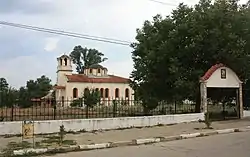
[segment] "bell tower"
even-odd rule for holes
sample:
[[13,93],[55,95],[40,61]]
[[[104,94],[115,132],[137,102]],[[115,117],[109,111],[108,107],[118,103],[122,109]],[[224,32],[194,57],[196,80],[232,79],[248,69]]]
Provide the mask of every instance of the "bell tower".
[[62,86],[66,84],[66,76],[64,75],[72,75],[72,62],[70,57],[64,54],[65,55],[61,55],[63,56],[57,58],[58,63],[57,70],[57,85],[58,85]]

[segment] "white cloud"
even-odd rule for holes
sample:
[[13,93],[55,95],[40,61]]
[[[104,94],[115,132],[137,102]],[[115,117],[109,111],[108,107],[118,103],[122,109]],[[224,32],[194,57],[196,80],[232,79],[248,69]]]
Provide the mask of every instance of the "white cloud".
[[[72,1],[66,0],[55,1],[51,0],[39,0],[41,1],[51,3],[51,5],[56,7],[45,14],[16,14],[12,13],[8,14],[1,14],[0,17],[3,21],[5,20],[11,22],[26,24],[35,26],[68,31],[91,35],[115,38],[123,40],[133,41],[136,34],[136,28],[141,28],[145,20],[152,20],[152,17],[159,13],[164,16],[170,14],[172,9],[176,8],[176,7],[164,5],[145,0],[83,0],[76,0]],[[41,43],[42,47],[32,51],[34,56],[26,57],[21,57],[6,61],[0,63],[1,77],[7,77],[10,83],[15,86],[24,85],[28,79],[35,79],[43,74],[45,74],[54,80],[56,76],[56,58],[61,54],[70,52],[75,45],[80,45],[100,50],[110,59],[102,65],[108,68],[110,74],[120,75],[118,76],[128,77],[133,68],[133,62],[131,58],[131,49],[127,47],[93,41],[60,36],[51,36],[51,34],[41,33],[20,29],[17,31],[11,31],[7,34],[15,34],[7,37],[15,39],[20,37],[20,42],[13,44],[13,41],[9,40],[10,47],[15,46],[15,50],[21,53],[28,50],[23,48],[24,46],[21,39],[25,36],[32,36],[32,38],[25,38],[25,48],[28,48]],[[183,0],[187,4],[194,4],[198,2],[198,0]],[[182,0],[177,0],[172,2],[177,5]],[[50,52],[52,51],[56,53],[42,53],[45,51]],[[0,33],[5,31],[4,29],[0,29]],[[8,49],[5,51],[9,52],[13,49]],[[35,54],[39,52],[39,56]],[[168,0],[161,0],[166,2]]]
[[55,38],[49,37],[51,38],[46,38],[45,41],[45,45],[44,49],[49,52],[54,51],[57,47],[59,40],[59,38]]
[[102,65],[108,68],[108,73],[112,75],[115,75],[127,78],[129,78],[129,76],[133,69],[133,63],[132,59],[127,59],[129,60],[125,60],[120,62],[108,62],[108,61],[103,63]]
[[1,77],[2,77],[6,78],[9,84],[14,87],[19,88],[20,86],[24,86],[26,85],[26,81],[31,79],[35,79],[39,77],[44,74],[48,76],[53,78],[53,82],[56,75],[54,68],[50,68],[54,70],[50,70],[43,67],[53,67],[57,64],[56,63],[52,64],[45,63],[44,60],[39,59],[39,57],[31,56],[22,56],[11,60],[1,61],[0,64]]

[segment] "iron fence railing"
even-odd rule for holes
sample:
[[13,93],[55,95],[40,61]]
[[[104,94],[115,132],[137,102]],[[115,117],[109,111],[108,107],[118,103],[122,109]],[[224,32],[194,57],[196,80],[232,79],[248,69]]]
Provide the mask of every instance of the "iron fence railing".
[[138,116],[166,115],[169,114],[176,114],[195,113],[195,104],[172,104],[162,103],[158,105],[155,109],[153,109],[146,113],[140,101],[130,100],[103,100],[99,103],[95,105],[88,106],[83,104],[83,102],[79,102],[71,100],[60,101],[44,100],[43,101],[39,100],[33,100],[24,106],[26,107],[20,106],[18,101],[15,102],[15,104],[9,104],[1,105],[0,112],[0,121],[12,121],[35,120],[51,120],[74,119],[97,118],[127,117]]

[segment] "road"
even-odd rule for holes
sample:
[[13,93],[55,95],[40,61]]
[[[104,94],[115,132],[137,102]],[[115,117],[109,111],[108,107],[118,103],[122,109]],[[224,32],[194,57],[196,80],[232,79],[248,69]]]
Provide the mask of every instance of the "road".
[[129,157],[127,156],[134,157],[153,157],[151,156],[160,157],[164,157],[168,156],[175,157],[236,157],[234,156],[241,157],[249,157],[250,153],[250,132],[241,132],[243,133],[238,133],[219,135],[205,137],[185,140],[175,141],[163,143],[159,143],[151,145],[133,146],[127,147],[123,147],[107,149],[90,151],[70,153],[66,154],[59,154],[53,157],[80,157],[84,156],[93,157]]

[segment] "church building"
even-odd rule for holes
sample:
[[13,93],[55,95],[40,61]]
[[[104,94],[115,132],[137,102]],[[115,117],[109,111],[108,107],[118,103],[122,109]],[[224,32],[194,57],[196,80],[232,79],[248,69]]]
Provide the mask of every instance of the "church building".
[[59,100],[59,102],[67,102],[61,106],[68,106],[67,100],[73,100],[83,96],[84,91],[87,89],[92,89],[100,91],[101,100],[111,100],[115,99],[124,100],[129,100],[133,99],[133,95],[134,91],[132,89],[129,85],[129,79],[118,76],[108,74],[108,69],[98,64],[89,67],[85,69],[83,73],[79,74],[73,73],[72,64],[71,58],[67,55],[63,55],[57,59],[58,63],[57,70],[57,79],[55,88],[55,92],[56,100]]

